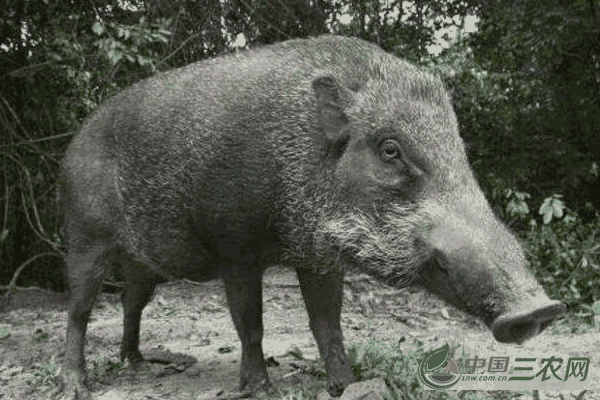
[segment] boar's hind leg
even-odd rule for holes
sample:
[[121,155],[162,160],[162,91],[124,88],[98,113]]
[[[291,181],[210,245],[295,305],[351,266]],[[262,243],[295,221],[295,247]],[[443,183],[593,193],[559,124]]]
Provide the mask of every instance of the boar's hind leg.
[[262,268],[250,268],[246,266],[228,266],[223,274],[228,304],[232,318],[242,345],[242,359],[240,373],[240,381],[239,390],[251,392],[263,388],[267,388],[270,384],[267,374],[262,347],[263,328],[262,319]]
[[67,266],[67,274],[70,292],[66,341],[66,349],[64,365],[59,379],[64,393],[63,399],[87,399],[91,397],[90,393],[86,387],[84,348],[87,326],[93,306],[108,266],[105,243],[98,241],[88,244],[71,244],[66,260]]
[[124,291],[121,298],[124,311],[124,325],[123,338],[120,356],[123,361],[126,357],[134,365],[139,364],[143,359],[139,350],[140,321],[143,309],[151,299],[156,285],[152,271],[146,266],[130,259],[126,259],[119,262],[123,268],[123,272],[125,284]]
[[343,291],[343,272],[340,268],[334,269],[326,274],[319,274],[307,269],[297,268],[298,278],[309,316],[311,329],[316,339],[321,357],[324,361],[329,376],[328,391],[334,396],[339,396],[347,385],[353,383],[355,379],[345,355],[343,344],[343,337],[340,324],[340,319]]

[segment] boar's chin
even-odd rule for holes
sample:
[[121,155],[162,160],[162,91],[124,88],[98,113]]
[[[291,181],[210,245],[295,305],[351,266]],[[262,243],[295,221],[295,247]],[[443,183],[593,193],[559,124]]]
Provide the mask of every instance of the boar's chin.
[[425,287],[429,291],[437,295],[447,302],[462,310],[469,312],[467,305],[457,293],[454,289],[449,281],[450,279],[445,261],[435,256],[433,256],[421,265],[419,277],[420,281]]
[[489,327],[505,310],[507,302],[490,281],[487,273],[480,274],[478,278],[476,272],[462,266],[450,265],[445,257],[436,254],[421,266],[419,276],[421,283],[431,292],[437,295],[450,304],[480,319]]

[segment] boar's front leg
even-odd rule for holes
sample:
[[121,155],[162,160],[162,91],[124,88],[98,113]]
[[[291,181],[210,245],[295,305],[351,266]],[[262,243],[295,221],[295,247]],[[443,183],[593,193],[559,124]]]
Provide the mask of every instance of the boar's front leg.
[[318,345],[321,357],[324,361],[329,376],[328,391],[334,396],[339,396],[347,385],[355,381],[351,368],[346,358],[343,342],[343,337],[340,324],[340,320],[343,292],[343,272],[341,268],[334,268],[326,274],[320,274],[305,268],[297,268],[297,273],[310,320],[310,326]]

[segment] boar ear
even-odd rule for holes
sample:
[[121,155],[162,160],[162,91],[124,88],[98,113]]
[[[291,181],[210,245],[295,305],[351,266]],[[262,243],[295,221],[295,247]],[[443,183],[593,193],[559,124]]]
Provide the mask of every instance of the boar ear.
[[315,79],[312,83],[312,87],[316,95],[317,103],[317,117],[319,125],[330,141],[336,141],[339,133],[344,126],[348,123],[348,119],[343,109],[353,102],[353,96],[351,92],[338,83],[335,78],[328,76],[324,76]]

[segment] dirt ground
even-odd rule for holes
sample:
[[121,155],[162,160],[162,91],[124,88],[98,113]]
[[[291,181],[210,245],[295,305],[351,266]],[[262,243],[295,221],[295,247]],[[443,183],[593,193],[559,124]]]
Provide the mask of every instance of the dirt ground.
[[[238,382],[240,344],[228,312],[221,282],[196,283],[181,281],[160,285],[154,298],[144,311],[142,322],[141,351],[150,362],[137,371],[116,367],[122,331],[122,309],[118,295],[103,293],[96,304],[88,330],[86,352],[87,364],[94,369],[90,377],[94,399],[104,400],[133,399],[200,399],[214,397],[218,392],[234,390]],[[346,343],[366,343],[372,340],[393,344],[404,338],[403,346],[408,350],[420,341],[425,349],[440,347],[447,341],[461,345],[471,354],[493,353],[513,357],[528,354],[533,357],[555,354],[591,357],[589,372],[592,381],[600,385],[600,331],[576,335],[564,335],[548,332],[520,346],[498,344],[482,324],[419,289],[394,290],[378,284],[363,276],[350,275],[346,284],[342,322]],[[0,399],[48,399],[53,386],[52,379],[64,356],[66,317],[65,295],[30,290],[17,292],[8,306],[0,316]],[[298,350],[308,360],[318,357],[316,344],[308,326],[308,320],[295,273],[284,268],[272,268],[265,274],[263,292],[265,334],[263,344],[266,358],[271,357],[270,377],[276,387],[281,388],[314,383],[316,379],[308,371],[297,368],[313,363],[295,360],[289,353]],[[559,399],[562,393],[542,391],[540,398]],[[583,399],[600,399],[600,393],[585,393]],[[562,392],[563,399],[574,399],[577,393]]]

